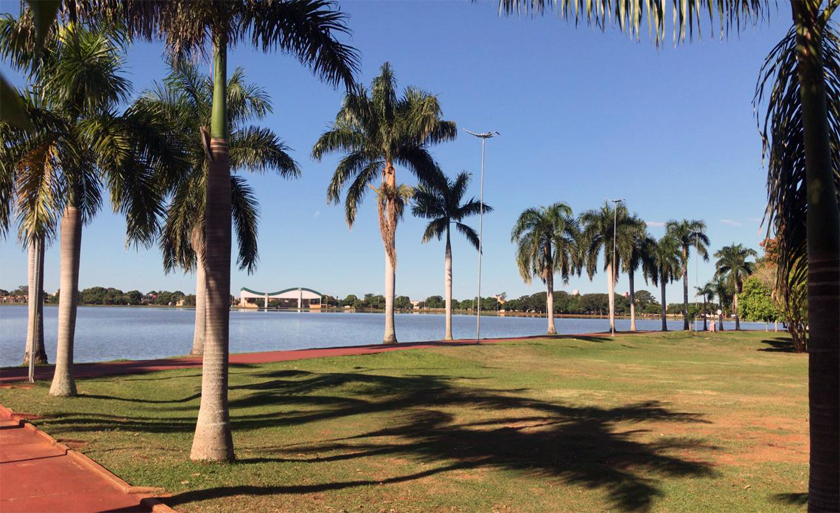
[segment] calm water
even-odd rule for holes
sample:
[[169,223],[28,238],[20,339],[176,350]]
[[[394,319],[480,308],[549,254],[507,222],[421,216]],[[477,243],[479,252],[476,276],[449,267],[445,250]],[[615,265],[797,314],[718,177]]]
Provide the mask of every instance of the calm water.
[[[119,359],[147,359],[188,354],[192,343],[195,311],[188,309],[102,307],[79,307],[77,319],[74,361],[79,362],[105,361]],[[232,311],[230,315],[230,352],[246,352],[371,344],[382,342],[384,314]],[[28,311],[26,306],[0,306],[0,367],[20,365],[24,351]],[[444,316],[436,314],[397,314],[396,319],[397,338],[402,342],[437,340],[444,336]],[[545,333],[547,322],[545,318],[501,317],[482,317],[482,336],[487,338],[538,335]],[[564,319],[555,319],[558,332],[568,334],[606,331],[610,327],[607,319]],[[44,307],[44,328],[49,361],[54,363],[57,335],[57,307]],[[453,335],[457,338],[467,338],[475,335],[475,316],[454,315],[453,320]],[[660,320],[637,320],[637,328],[655,330],[661,327]],[[629,330],[629,320],[619,319],[616,326],[620,330]],[[764,324],[741,323],[744,329],[764,329]],[[669,321],[669,329],[682,329],[682,321]],[[733,328],[735,323],[726,323],[727,330]]]

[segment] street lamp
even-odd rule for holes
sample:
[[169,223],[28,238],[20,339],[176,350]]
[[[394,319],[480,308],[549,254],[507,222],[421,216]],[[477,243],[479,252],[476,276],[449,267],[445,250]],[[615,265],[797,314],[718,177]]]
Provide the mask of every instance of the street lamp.
[[[615,199],[609,201],[615,204],[614,211],[614,224],[613,247],[612,270],[612,276],[609,277],[615,284],[615,278],[618,272],[616,259],[617,255],[616,247],[617,231],[617,211],[619,204],[624,202],[624,199]],[[615,337],[615,318],[614,307],[611,312],[612,317],[613,317],[611,325],[611,336]],[[614,304],[614,295],[608,299]]]
[[481,138],[482,142],[481,176],[480,181],[480,218],[479,237],[478,260],[478,292],[476,310],[477,317],[476,320],[476,341],[480,341],[481,294],[480,296],[481,284],[482,243],[483,219],[483,193],[486,140],[495,136],[501,135],[497,132],[491,131],[484,133],[475,133],[465,129],[466,132],[475,137]]

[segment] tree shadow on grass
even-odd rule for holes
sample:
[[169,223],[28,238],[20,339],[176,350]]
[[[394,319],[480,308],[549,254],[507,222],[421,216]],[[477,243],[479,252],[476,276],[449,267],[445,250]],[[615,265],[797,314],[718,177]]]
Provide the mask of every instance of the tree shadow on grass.
[[809,494],[807,492],[803,493],[790,493],[774,494],[771,498],[774,502],[791,505],[799,506],[806,505],[808,501]]
[[[476,387],[478,380],[440,375],[385,376],[367,373],[308,372],[300,370],[276,370],[246,376],[254,381],[230,386],[231,419],[233,431],[246,437],[249,430],[279,428],[353,417],[363,424],[365,415],[391,414],[387,428],[315,443],[256,448],[260,457],[240,459],[236,465],[277,462],[321,463],[371,457],[396,457],[432,465],[432,469],[384,478],[310,484],[285,483],[281,486],[222,486],[184,492],[165,499],[171,506],[242,495],[301,494],[379,484],[398,484],[458,469],[472,470],[483,469],[512,470],[523,475],[604,490],[614,510],[646,511],[662,493],[657,478],[707,478],[715,474],[708,463],[678,456],[689,451],[710,451],[716,448],[685,438],[660,438],[646,442],[644,422],[693,424],[710,423],[697,414],[673,411],[655,400],[611,408],[572,405],[528,397],[526,389],[502,390]],[[173,401],[153,400],[144,409],[127,414],[64,412],[50,416],[50,432],[95,432],[100,430],[154,433],[189,433],[195,429],[196,404],[168,404],[196,399],[192,396]],[[301,452],[324,455],[310,459],[300,459]],[[373,425],[382,425],[380,416],[368,421]]]
[[774,352],[797,353],[794,342],[789,338],[779,337],[765,340],[761,341],[770,347],[763,347],[758,349],[758,351],[765,352]]
[[[604,490],[615,509],[641,511],[649,509],[655,499],[663,495],[656,478],[695,478],[715,475],[709,464],[679,457],[680,452],[714,450],[711,446],[687,439],[662,438],[649,442],[638,441],[644,429],[627,430],[627,426],[646,422],[709,423],[697,414],[672,411],[655,400],[612,408],[574,406],[521,396],[522,390],[496,390],[454,385],[451,378],[440,376],[390,376],[338,373],[315,373],[293,370],[282,370],[260,374],[263,381],[230,387],[233,431],[289,426],[354,416],[394,412],[393,426],[353,436],[303,445],[258,448],[259,457],[238,460],[237,465],[277,462],[321,463],[371,457],[397,457],[433,465],[433,469],[385,478],[298,485],[290,483],[279,486],[224,486],[184,492],[165,499],[171,506],[242,495],[304,494],[372,485],[402,483],[458,469],[486,469],[513,470],[527,476],[555,479],[565,483]],[[479,412],[480,420],[461,421],[455,411]],[[301,453],[327,454],[309,459],[296,458]]]

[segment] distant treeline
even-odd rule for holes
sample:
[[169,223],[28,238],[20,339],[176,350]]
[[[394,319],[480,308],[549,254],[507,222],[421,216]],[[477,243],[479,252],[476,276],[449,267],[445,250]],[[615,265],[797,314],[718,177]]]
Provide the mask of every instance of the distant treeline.
[[[132,290],[127,292],[111,287],[107,288],[97,286],[81,290],[79,294],[79,304],[86,305],[127,305],[190,306],[195,306],[195,295],[188,295],[180,291],[151,291],[145,294],[137,290]],[[25,302],[28,295],[28,286],[22,286],[12,292],[0,288],[0,297],[19,298]],[[60,295],[60,290],[54,294],[44,293],[46,303],[57,303]]]
[[[556,291],[554,295],[554,314],[607,315],[609,310],[608,294],[598,293],[575,295],[562,291]],[[493,311],[504,310],[510,312],[535,313],[544,314],[546,309],[546,292],[540,292],[535,294],[522,296],[517,299],[508,299],[503,302],[493,296],[481,298],[482,311]],[[385,308],[385,299],[383,295],[366,294],[361,298],[352,294],[340,300],[332,296],[323,296],[324,304],[329,307],[349,307],[365,310],[379,310]],[[652,294],[644,289],[635,293],[636,313],[642,315],[660,315],[660,305]],[[441,296],[435,294],[416,304],[418,309],[439,310],[445,309],[445,299]],[[630,315],[630,299],[616,293],[615,298],[615,307],[617,315]],[[466,299],[462,300],[452,299],[453,310],[468,311],[475,311],[475,299]],[[407,296],[398,296],[395,301],[395,308],[402,310],[415,310],[414,305]],[[672,303],[666,309],[667,313],[676,315],[682,313],[682,303]],[[689,303],[689,315],[694,316],[703,310],[703,303]],[[718,308],[717,304],[707,303],[707,312],[713,312]]]

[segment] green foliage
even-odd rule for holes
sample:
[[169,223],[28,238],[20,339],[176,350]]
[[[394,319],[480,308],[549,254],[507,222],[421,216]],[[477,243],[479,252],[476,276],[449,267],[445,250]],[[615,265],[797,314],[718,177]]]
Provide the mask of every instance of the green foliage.
[[564,283],[568,283],[569,277],[580,270],[580,264],[578,256],[578,245],[579,233],[578,224],[573,215],[571,207],[561,201],[547,207],[529,208],[521,213],[512,231],[510,241],[516,244],[516,261],[521,276],[525,283],[530,283],[535,275],[544,283],[553,283],[553,275],[559,272]]
[[421,242],[426,243],[434,237],[440,240],[445,236],[448,244],[450,239],[450,227],[454,223],[457,230],[478,250],[479,244],[479,238],[474,229],[462,222],[466,217],[480,214],[482,210],[486,213],[492,212],[493,208],[486,204],[481,205],[474,197],[462,204],[463,199],[470,181],[471,175],[465,172],[460,173],[453,182],[439,170],[436,176],[429,181],[422,183],[414,190],[412,212],[414,216],[429,220]]
[[757,252],[751,248],[747,248],[740,244],[731,244],[733,245],[723,247],[713,255],[718,259],[716,263],[716,277],[726,279],[733,285],[735,293],[740,294],[743,284],[745,278],[753,273],[755,269],[755,263],[747,261],[747,258],[757,256]]
[[401,310],[410,310],[414,308],[409,297],[405,296],[396,296],[394,303],[395,308]]
[[765,286],[760,280],[755,277],[750,277],[745,280],[742,293],[739,297],[739,315],[748,321],[768,322],[785,319],[772,296],[772,291]]

